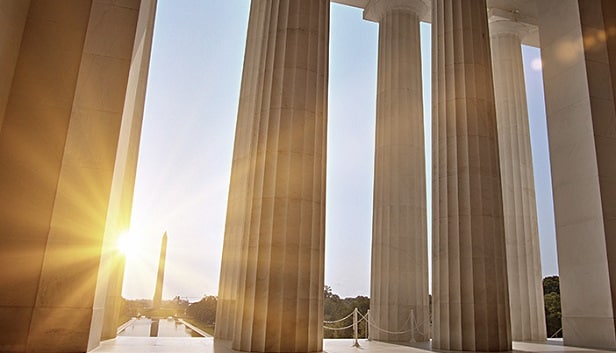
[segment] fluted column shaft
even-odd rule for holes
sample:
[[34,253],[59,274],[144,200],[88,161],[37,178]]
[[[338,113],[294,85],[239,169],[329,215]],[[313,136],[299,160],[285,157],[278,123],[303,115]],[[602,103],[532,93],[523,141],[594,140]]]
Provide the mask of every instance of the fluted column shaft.
[[245,61],[238,117],[221,277],[221,296],[229,308],[223,311],[227,331],[219,333],[232,337],[232,349],[244,351],[275,352],[313,352],[322,350],[325,194],[325,171],[329,12],[329,0],[273,0],[269,1],[253,1],[251,5]]
[[513,21],[503,20],[490,23],[492,57],[500,159],[504,220],[505,228],[512,336],[512,340],[521,341],[546,339],[546,333],[539,243],[530,136],[521,48],[521,32],[525,30],[525,26]]
[[12,86],[14,73],[19,56],[21,41],[26,23],[30,4],[30,0],[15,0],[11,1],[4,1],[0,3],[0,130],[4,119],[5,108],[8,101]]
[[[371,320],[377,327],[371,331],[371,338],[387,341],[425,341],[429,339],[429,319],[426,209],[425,172],[420,35],[418,7],[430,8],[421,1],[373,1],[366,8],[365,17],[379,21],[379,52],[377,96],[376,137],[371,281]],[[381,329],[404,334],[391,334]],[[418,8],[412,8],[413,2]]]
[[434,307],[433,348],[449,350],[488,351],[505,351],[511,349],[504,227],[503,223],[496,118],[495,112],[486,6],[484,0],[433,0],[433,225],[433,285]]
[[120,4],[102,0],[72,2],[64,7],[52,1],[32,1],[29,6],[0,134],[0,214],[0,264],[3,269],[0,280],[8,290],[0,291],[0,318],[11,318],[11,325],[0,330],[0,350],[10,352],[84,352],[92,350],[99,344],[104,314],[104,295],[97,296],[97,279],[101,269],[105,228],[125,98],[140,5],[140,1],[127,1]]
[[[99,278],[97,282],[97,295],[105,296],[104,322],[102,328],[101,341],[117,337],[118,320],[121,308],[122,298],[122,287],[124,278],[125,260],[124,256],[118,253],[117,245],[120,234],[129,230],[131,215],[142,124],[154,28],[157,0],[142,0],[140,4],[135,41],[133,45],[132,57],[121,124],[106,223],[101,268],[108,270],[99,272]],[[115,251],[111,258],[104,258],[110,246]],[[103,291],[100,283],[109,283]]]
[[612,34],[616,24],[616,2],[609,0],[543,0],[537,2],[538,18],[541,47],[547,128],[549,143],[561,298],[563,337],[566,345],[607,350],[616,350],[616,183],[616,87],[616,37]]

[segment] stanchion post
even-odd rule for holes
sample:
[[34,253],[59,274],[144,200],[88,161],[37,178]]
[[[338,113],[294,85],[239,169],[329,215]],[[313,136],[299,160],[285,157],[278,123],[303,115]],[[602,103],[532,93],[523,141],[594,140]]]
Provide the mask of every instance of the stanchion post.
[[412,343],[416,342],[415,337],[415,333],[416,329],[415,325],[416,323],[414,313],[414,309],[411,309],[411,311],[410,316],[411,314],[410,321],[411,335],[410,342]]
[[356,307],[353,312],[353,324],[354,338],[354,342],[353,347],[360,347],[359,343],[358,342],[358,310]]
[[366,322],[367,336],[368,341],[371,341],[370,330],[371,324],[370,313],[370,309],[368,309],[365,318],[366,318]]

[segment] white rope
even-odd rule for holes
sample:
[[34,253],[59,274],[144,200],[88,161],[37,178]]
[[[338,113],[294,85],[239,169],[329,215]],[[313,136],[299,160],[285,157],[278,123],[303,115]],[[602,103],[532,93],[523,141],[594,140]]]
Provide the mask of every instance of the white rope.
[[[402,331],[392,331],[386,330],[378,326],[373,322],[367,319],[366,316],[362,315],[362,319],[366,319],[370,325],[370,326],[375,328],[380,331],[383,332],[390,334],[404,334],[413,331],[412,327],[406,330]],[[423,330],[418,329],[422,326],[429,322],[429,318],[420,324],[417,323],[416,317],[413,316],[411,311],[408,317],[404,324],[401,326],[406,326],[409,322],[411,318],[412,315],[413,317],[413,322],[415,327],[415,331],[421,335],[425,335],[424,334]]]
[[374,324],[373,322],[369,321],[370,326],[375,328],[380,331],[383,332],[390,334],[404,334],[412,331],[412,329],[410,329],[403,331],[391,331],[383,329]]
[[353,324],[350,325],[345,327],[338,328],[330,327],[323,326],[324,329],[333,330],[343,330],[348,329],[353,327]]
[[423,322],[421,325],[418,324],[417,319],[413,314],[413,325],[415,329],[415,330],[418,334],[423,336],[424,334],[424,332],[418,328],[424,324]]
[[358,315],[362,318],[360,319],[358,319],[357,323],[359,324],[361,322],[367,319],[366,318],[364,315],[362,315],[360,311],[358,311]]
[[[384,332],[390,334],[403,334],[411,332],[414,329],[410,328],[404,331],[392,331],[386,330],[378,326],[370,320],[367,322],[373,327],[382,332]],[[407,326],[410,320],[412,315],[412,311],[411,311],[405,322],[400,326],[404,327]]]
[[[420,323],[417,322],[417,319],[414,315],[413,317],[413,322],[415,326],[416,331],[421,335],[425,335],[425,333],[424,331],[419,329],[420,327],[425,326],[423,325],[429,326],[430,320],[429,316],[427,319]],[[426,325],[427,324],[429,325]]]
[[[369,324],[373,327],[383,332],[389,333],[392,334],[403,334],[412,331],[412,328],[408,329],[404,331],[399,331],[395,332],[386,330],[381,328],[371,321],[369,321]],[[411,318],[412,312],[410,312],[409,315],[406,320],[401,326],[407,326]]]
[[347,319],[351,316],[356,312],[363,318],[360,319],[355,322],[355,318],[354,317],[354,322],[347,326],[343,327],[328,327],[324,325],[323,326],[324,329],[337,331],[341,330],[345,330],[353,327],[361,322],[368,319],[363,315],[356,309],[354,309],[350,314],[343,318],[338,320],[330,321],[324,321],[324,323],[330,324],[340,322]]
[[[373,322],[369,318],[367,312],[366,315],[362,314],[358,309],[357,312],[361,318],[357,320],[357,324],[365,320],[371,328],[372,327],[382,332],[395,335],[405,334],[413,331],[417,331],[420,335],[424,335],[424,331],[419,328],[429,323],[429,319],[425,320],[420,324],[418,323],[416,318],[412,314],[412,310],[411,312],[402,326],[406,326],[410,322],[412,317],[414,329],[412,327],[406,330],[402,331],[390,331],[382,328],[378,326]],[[354,322],[349,325],[341,328],[323,326],[324,329],[333,330],[344,330],[354,327]],[[324,324],[331,324],[343,321],[347,319],[352,316],[355,310],[343,318],[338,320],[330,321],[324,321]]]
[[325,320],[322,322],[329,324],[335,323],[343,321],[347,319],[353,315],[353,312],[352,312],[343,318],[338,320],[330,321],[325,321]]
[[362,313],[358,311],[358,314],[363,318],[357,322],[361,322],[363,320],[367,320],[367,313],[366,315],[360,314]]

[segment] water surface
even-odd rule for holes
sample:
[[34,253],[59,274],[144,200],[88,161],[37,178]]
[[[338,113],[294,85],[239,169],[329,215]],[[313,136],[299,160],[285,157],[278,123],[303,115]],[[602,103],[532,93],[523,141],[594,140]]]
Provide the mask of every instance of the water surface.
[[162,319],[158,320],[158,328],[156,331],[156,323],[152,319],[144,318],[140,318],[135,320],[120,333],[119,336],[157,337],[203,337],[180,322],[173,319]]

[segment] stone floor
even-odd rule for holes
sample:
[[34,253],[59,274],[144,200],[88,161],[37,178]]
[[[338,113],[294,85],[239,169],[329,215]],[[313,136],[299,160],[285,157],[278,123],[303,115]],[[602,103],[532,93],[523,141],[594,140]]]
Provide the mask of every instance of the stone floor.
[[[101,353],[203,353],[237,353],[230,349],[229,341],[220,341],[214,342],[213,338],[166,338],[160,337],[156,338],[142,337],[118,337],[117,339],[105,341],[92,352]],[[360,347],[356,348],[352,346],[353,341],[349,339],[325,339],[324,344],[324,352],[331,353],[423,353],[429,351],[429,347],[413,347],[366,340],[364,339],[359,340]],[[601,353],[605,351],[563,346],[557,342],[550,341],[545,343],[514,342],[513,347],[515,352],[544,353],[588,353],[592,352]]]

